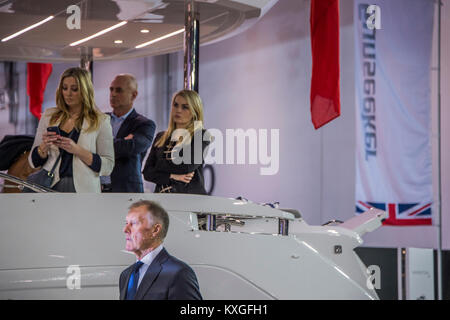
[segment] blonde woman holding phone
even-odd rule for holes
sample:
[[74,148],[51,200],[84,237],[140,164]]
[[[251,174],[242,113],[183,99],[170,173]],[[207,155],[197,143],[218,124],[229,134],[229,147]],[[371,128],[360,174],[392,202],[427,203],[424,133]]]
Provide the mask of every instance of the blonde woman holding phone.
[[94,99],[94,91],[90,73],[84,69],[76,67],[67,69],[62,75],[56,93],[56,107],[48,109],[44,112],[39,123],[29,160],[30,165],[34,168],[41,167],[48,171],[54,169],[54,178],[50,188],[60,192],[101,193],[100,175],[109,175],[114,167],[114,152],[112,130],[109,117],[103,113],[96,107]]

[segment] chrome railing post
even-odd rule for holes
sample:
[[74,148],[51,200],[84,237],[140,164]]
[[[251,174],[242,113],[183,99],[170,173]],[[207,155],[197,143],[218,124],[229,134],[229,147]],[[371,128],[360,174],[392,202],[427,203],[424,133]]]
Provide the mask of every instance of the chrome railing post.
[[212,214],[207,214],[207,224],[206,226],[208,231],[216,231],[216,226],[217,228],[216,221],[216,215]]
[[184,88],[198,92],[199,88],[199,53],[200,37],[199,39],[200,29],[198,13],[195,8],[195,0],[185,0],[185,25],[184,48]]
[[284,219],[280,218],[278,221],[278,234],[281,235],[287,236],[289,232],[289,221],[288,219]]

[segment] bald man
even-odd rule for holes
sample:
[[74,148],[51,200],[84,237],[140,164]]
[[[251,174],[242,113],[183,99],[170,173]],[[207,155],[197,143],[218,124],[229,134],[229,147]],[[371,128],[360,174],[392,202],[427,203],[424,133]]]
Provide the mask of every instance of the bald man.
[[140,193],[144,192],[141,171],[142,162],[152,142],[155,131],[155,123],[151,120],[137,113],[133,108],[133,104],[138,94],[138,89],[137,82],[133,75],[129,74],[120,74],[115,77],[110,86],[110,105],[113,111],[110,113],[114,139],[115,163],[114,169],[109,177],[102,177],[102,192],[123,192]]

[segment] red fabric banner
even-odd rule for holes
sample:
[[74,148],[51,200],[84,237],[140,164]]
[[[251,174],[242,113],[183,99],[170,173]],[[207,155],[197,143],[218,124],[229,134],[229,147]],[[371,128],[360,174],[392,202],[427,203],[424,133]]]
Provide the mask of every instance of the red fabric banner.
[[336,118],[340,115],[340,82],[339,49],[339,0],[311,0],[310,22],[311,28],[312,66],[311,89],[310,93],[311,113],[313,125],[317,129]]
[[52,71],[52,64],[36,63],[27,63],[27,92],[29,96],[30,102],[29,104],[30,108],[30,112],[39,119],[41,116],[44,93],[48,79]]

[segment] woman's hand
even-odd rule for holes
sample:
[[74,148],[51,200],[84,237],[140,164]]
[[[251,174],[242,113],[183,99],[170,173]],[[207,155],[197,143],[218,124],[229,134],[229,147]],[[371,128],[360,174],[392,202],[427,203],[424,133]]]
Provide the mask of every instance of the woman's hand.
[[171,179],[182,182],[186,183],[190,183],[194,175],[194,172],[190,172],[192,173],[182,174],[171,174],[170,177]]
[[49,149],[52,145],[56,145],[60,136],[55,133],[57,132],[51,132],[47,131],[42,134],[42,141],[40,145],[41,150],[47,153]]
[[68,138],[60,136],[55,145],[69,153],[73,154],[78,156],[80,152],[80,148],[77,143],[76,143],[70,138]]
[[76,156],[82,160],[85,164],[89,166],[92,164],[93,160],[93,154],[89,151],[81,147],[70,138],[62,137],[59,138],[57,145],[55,142],[55,146],[56,145],[67,152],[72,154]]
[[57,132],[49,132],[47,131],[42,134],[42,141],[38,148],[38,152],[41,158],[45,158],[48,156],[48,152],[51,146],[56,145],[60,136],[55,133]]

